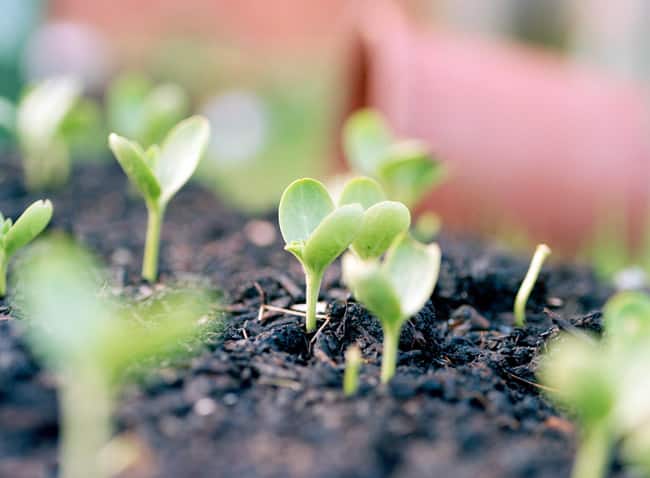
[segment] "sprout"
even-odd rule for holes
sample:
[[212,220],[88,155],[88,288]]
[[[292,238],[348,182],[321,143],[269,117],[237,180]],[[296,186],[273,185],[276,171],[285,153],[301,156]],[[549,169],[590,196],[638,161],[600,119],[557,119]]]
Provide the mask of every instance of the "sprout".
[[[60,408],[62,428],[60,451],[61,477],[66,478],[106,478],[111,474],[102,465],[98,455],[111,437],[111,415],[115,399],[126,370],[135,362],[170,352],[178,348],[178,343],[193,336],[196,331],[196,321],[205,311],[206,303],[193,297],[190,301],[178,293],[169,295],[160,306],[155,302],[148,310],[153,313],[161,310],[173,311],[173,316],[165,315],[163,320],[157,320],[144,309],[139,311],[137,321],[133,319],[130,309],[97,297],[100,277],[97,266],[89,254],[60,239],[44,243],[27,257],[19,274],[19,280],[25,285],[24,294],[16,305],[29,321],[29,339],[35,350],[60,377]],[[149,327],[141,327],[144,321]]]
[[381,322],[384,334],[384,341],[381,376],[381,382],[386,383],[394,376],[397,362],[397,354],[400,332],[405,321],[420,311],[431,295],[437,281],[441,257],[440,249],[437,244],[424,245],[414,240],[405,234],[391,245],[383,262],[373,261],[362,261],[351,253],[343,257],[343,279],[352,291],[356,299],[366,306]]
[[190,102],[187,94],[180,86],[170,83],[165,83],[155,86],[146,78],[140,75],[132,73],[128,73],[121,76],[111,84],[107,96],[107,112],[109,125],[111,129],[119,134],[133,139],[146,148],[162,141],[174,125],[188,115]]
[[29,243],[34,239],[43,231],[50,221],[52,216],[53,207],[50,201],[39,200],[31,204],[18,219],[14,224],[10,218],[5,219],[0,212],[0,296],[6,295],[6,279],[8,262],[12,255],[18,250]]
[[357,392],[359,384],[359,373],[362,362],[362,357],[360,349],[358,345],[355,344],[348,347],[345,354],[345,367],[343,385],[344,394],[348,397],[355,395]]
[[375,180],[365,177],[361,177],[350,180],[344,187],[339,202],[339,206],[351,204],[360,204],[364,210],[362,225],[350,248],[362,259],[378,258],[386,251],[396,238],[408,230],[410,223],[410,213],[407,207],[401,203],[394,201],[387,201],[382,188]]
[[281,232],[286,244],[285,249],[293,254],[302,264],[306,281],[306,328],[309,333],[316,329],[316,306],[323,276],[326,269],[355,239],[361,227],[364,213],[360,204],[348,204],[336,208],[326,188],[319,182],[313,179],[299,179],[290,184],[285,190],[280,201],[279,210],[279,221]]
[[131,181],[144,197],[148,212],[148,222],[142,274],[145,279],[153,283],[157,277],[157,272],[160,235],[165,209],[169,201],[190,178],[194,172],[206,148],[209,139],[210,127],[206,118],[195,116],[181,122],[171,130],[160,147],[152,146],[145,152],[138,143],[112,133],[109,137],[109,145],[121,166]]
[[515,299],[514,306],[515,325],[521,327],[525,326],[525,307],[531,292],[536,282],[544,262],[551,252],[550,248],[544,244],[539,244],[536,249],[525,277],[521,284]]
[[388,197],[402,202],[410,207],[415,204],[433,187],[443,181],[446,175],[446,170],[441,162],[434,159],[424,143],[413,140],[396,140],[382,116],[377,111],[366,109],[354,113],[347,121],[344,128],[344,149],[349,162],[355,170],[379,179],[388,192]]
[[45,80],[33,87],[22,99],[17,107],[16,132],[21,150],[26,184],[31,191],[53,187],[59,187],[67,181],[70,168],[70,153],[68,144],[62,130],[65,118],[71,112],[81,93],[81,86],[77,80],[68,76]]

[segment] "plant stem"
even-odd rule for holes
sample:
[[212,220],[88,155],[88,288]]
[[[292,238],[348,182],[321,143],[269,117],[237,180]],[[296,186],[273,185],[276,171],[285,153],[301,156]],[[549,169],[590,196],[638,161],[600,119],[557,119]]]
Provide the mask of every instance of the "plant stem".
[[346,350],[345,357],[346,360],[343,383],[344,395],[348,397],[355,395],[358,389],[359,375],[359,371],[362,359],[360,348],[356,345],[352,345]]
[[322,272],[316,272],[305,269],[306,283],[306,332],[313,332],[316,330],[317,326],[316,312],[318,300],[323,274]]
[[578,449],[573,468],[571,478],[600,478],[604,477],[609,462],[610,454],[610,443],[607,427],[603,426],[595,426],[586,430]]
[[142,274],[143,278],[150,282],[155,282],[157,277],[159,248],[160,246],[160,237],[164,212],[164,208],[158,204],[147,202],[148,220],[144,256],[143,261]]
[[525,277],[521,284],[515,299],[514,306],[515,325],[522,328],[525,324],[525,309],[528,299],[537,279],[544,262],[551,252],[550,248],[544,244],[539,244],[536,249]]
[[382,363],[381,372],[381,383],[388,383],[395,374],[396,369],[398,349],[400,333],[400,328],[396,327],[384,326],[383,329],[384,334]]
[[4,297],[6,295],[7,271],[7,267],[8,259],[4,251],[0,251],[0,297]]
[[69,373],[65,375],[63,384],[60,389],[60,411],[62,427],[59,456],[62,478],[107,478],[108,474],[102,467],[99,460],[99,453],[111,438],[111,395],[108,385],[96,374],[84,373]]

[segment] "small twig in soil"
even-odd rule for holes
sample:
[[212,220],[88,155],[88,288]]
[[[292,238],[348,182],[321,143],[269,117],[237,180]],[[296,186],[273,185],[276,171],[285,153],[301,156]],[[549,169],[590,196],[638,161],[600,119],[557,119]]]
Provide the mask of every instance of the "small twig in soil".
[[246,327],[248,323],[248,320],[246,320],[243,325],[241,330],[242,332],[242,334],[245,340],[249,340],[249,337],[246,330]]
[[584,332],[580,329],[574,326],[568,321],[564,319],[558,314],[546,308],[543,309],[544,314],[548,316],[553,322],[557,324],[559,328],[574,336],[588,341],[595,342],[593,338]]
[[[306,313],[300,311],[264,304],[260,306],[258,314],[258,320],[263,321],[267,319],[264,315],[265,310],[272,311],[301,317],[305,317]],[[317,314],[316,317],[322,319],[326,319],[330,316],[323,314]]]
[[282,388],[287,388],[294,391],[298,391],[302,390],[302,385],[298,382],[293,380],[285,379],[272,379],[274,378],[261,377],[258,382],[259,383],[265,385],[269,385],[276,386]]
[[330,321],[330,317],[326,315],[325,320],[325,321],[322,325],[316,332],[312,338],[309,343],[309,350],[311,351],[312,348],[316,340],[321,333],[327,325],[328,325]]
[[507,375],[513,378],[526,384],[545,391],[550,392],[557,393],[558,391],[557,389],[543,385],[537,383],[523,378],[510,372],[509,370],[503,369]]

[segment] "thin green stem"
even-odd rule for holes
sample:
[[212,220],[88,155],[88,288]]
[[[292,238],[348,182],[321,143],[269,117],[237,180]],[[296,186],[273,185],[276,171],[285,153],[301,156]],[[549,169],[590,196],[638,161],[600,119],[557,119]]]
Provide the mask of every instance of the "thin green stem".
[[4,251],[0,251],[0,297],[4,297],[6,295],[7,283],[7,267],[8,259]]
[[143,278],[150,282],[155,282],[157,278],[159,249],[160,247],[160,237],[164,212],[164,207],[157,204],[148,202],[147,204],[148,216],[148,220],[145,247],[142,271]]
[[551,252],[550,248],[544,244],[537,245],[537,247],[530,264],[529,268],[525,277],[521,284],[514,303],[515,326],[522,327],[525,325],[525,310],[526,304],[540,272],[544,262]]
[[397,362],[398,349],[400,333],[400,327],[396,327],[384,326],[383,329],[384,336],[383,345],[383,351],[381,373],[381,383],[388,383],[395,374]]
[[60,446],[60,465],[62,478],[107,478],[108,474],[99,461],[99,453],[111,438],[111,410],[112,400],[109,388],[96,374],[83,373],[79,374],[69,373],[64,377],[65,381],[62,385],[59,399],[60,403],[62,426],[62,436]]
[[346,351],[345,357],[346,361],[343,385],[344,393],[347,397],[355,395],[358,389],[359,373],[362,359],[360,350],[357,345],[351,345]]
[[584,435],[578,449],[573,468],[571,478],[603,478],[606,474],[607,469],[610,459],[610,443],[608,429],[604,426],[596,426],[585,430]]
[[318,300],[323,274],[322,272],[316,272],[305,269],[306,283],[306,332],[314,332],[317,327],[317,322],[316,313]]

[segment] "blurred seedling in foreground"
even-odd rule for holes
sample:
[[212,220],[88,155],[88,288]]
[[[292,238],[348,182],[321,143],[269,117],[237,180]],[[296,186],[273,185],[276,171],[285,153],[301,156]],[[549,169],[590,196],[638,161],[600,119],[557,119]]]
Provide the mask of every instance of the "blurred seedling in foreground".
[[400,333],[402,327],[407,320],[421,310],[432,294],[438,277],[441,258],[441,253],[437,244],[423,245],[405,234],[392,244],[381,263],[377,260],[363,261],[353,254],[346,254],[343,259],[343,280],[351,290],[355,298],[381,321],[384,337],[381,377],[382,383],[387,383],[395,374]]
[[170,312],[156,315],[156,320],[150,320],[143,308],[135,321],[127,308],[122,308],[115,302],[97,297],[102,276],[99,267],[88,254],[63,239],[41,242],[25,259],[20,271],[21,293],[15,304],[18,310],[22,311],[29,324],[29,338],[34,349],[60,378],[60,407],[62,436],[60,447],[61,477],[66,478],[109,477],[109,472],[99,460],[100,453],[111,438],[111,419],[115,398],[126,371],[135,363],[153,357],[162,357],[180,351],[180,343],[193,337],[198,331],[197,320],[207,311],[207,301],[194,295],[188,298],[181,293],[170,293],[164,300],[164,307]]
[[144,76],[136,73],[126,73],[114,80],[108,89],[106,104],[109,128],[120,135],[131,138],[140,144],[145,149],[152,145],[160,143],[174,126],[190,113],[190,100],[188,94],[178,85],[171,83],[154,84]]
[[132,183],[144,197],[148,213],[148,221],[142,271],[142,277],[153,283],[157,277],[161,230],[166,206],[170,200],[191,177],[195,171],[206,149],[210,134],[210,126],[207,120],[200,116],[193,116],[177,124],[166,136],[161,146],[153,145],[145,151],[140,144],[113,133],[109,136],[109,145],[120,165]]
[[0,212],[0,296],[6,295],[6,280],[8,263],[12,256],[20,249],[32,241],[46,228],[50,221],[52,216],[53,210],[52,203],[48,200],[40,200],[31,204],[22,214],[14,224],[11,218],[5,218]]
[[389,198],[402,202],[410,208],[415,205],[431,190],[445,179],[447,173],[443,163],[434,158],[429,149],[424,143],[414,140],[403,140],[395,138],[384,118],[377,110],[363,109],[352,114],[344,126],[343,139],[345,154],[350,165],[355,172],[376,178],[386,190]]

